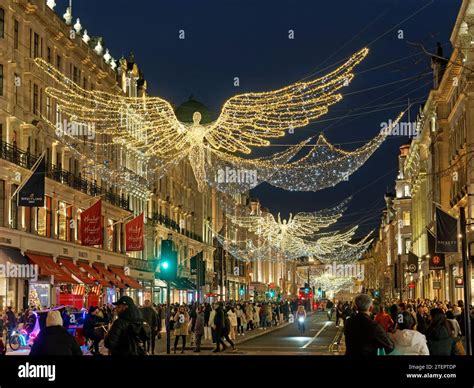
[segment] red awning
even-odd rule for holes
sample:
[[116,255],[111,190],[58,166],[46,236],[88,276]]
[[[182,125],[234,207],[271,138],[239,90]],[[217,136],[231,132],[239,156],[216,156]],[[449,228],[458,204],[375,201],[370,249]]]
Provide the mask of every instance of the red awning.
[[42,255],[34,254],[27,252],[26,255],[32,262],[40,267],[40,274],[47,276],[54,276],[54,280],[58,282],[67,283],[77,283],[66,271],[61,268],[61,266],[54,262],[51,257]]
[[86,284],[92,284],[96,283],[92,279],[88,277],[87,272],[83,272],[80,267],[77,266],[70,260],[60,258],[58,261],[77,278],[83,283]]
[[117,279],[114,275],[114,274],[107,270],[103,264],[99,263],[93,263],[93,267],[106,279],[119,288],[126,288],[126,286]]
[[136,280],[126,275],[125,274],[124,269],[120,267],[118,267],[108,266],[109,270],[116,274],[122,281],[124,283],[129,287],[132,288],[139,289],[143,288]]
[[89,263],[77,261],[77,265],[89,273],[95,281],[99,282],[100,285],[104,287],[110,287],[110,282],[106,279],[96,270],[89,265]]

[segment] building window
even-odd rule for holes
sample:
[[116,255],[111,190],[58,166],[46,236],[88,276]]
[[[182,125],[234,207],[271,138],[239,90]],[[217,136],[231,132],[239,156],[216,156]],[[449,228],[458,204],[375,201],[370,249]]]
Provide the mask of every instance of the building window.
[[19,47],[19,24],[18,20],[14,20],[14,49],[18,49]]
[[409,185],[405,185],[404,188],[404,197],[410,197],[411,193],[410,195],[410,189]]
[[58,219],[58,239],[66,241],[71,241],[71,236],[70,221],[72,218],[72,207],[68,204],[59,200]]
[[33,103],[32,110],[33,114],[38,115],[39,113],[39,88],[37,84],[33,84]]
[[45,198],[45,206],[41,208],[37,208],[37,234],[41,236],[47,237],[51,237],[51,227],[52,221],[51,212],[52,198],[47,196]]
[[62,56],[58,55],[56,57],[56,66],[60,71],[62,68],[62,62],[61,57]]
[[48,95],[46,98],[46,116],[49,121],[51,120],[51,99]]
[[49,47],[47,47],[47,62],[51,64],[52,57],[50,56],[52,55],[51,48]]
[[[16,196],[11,199],[11,221],[10,225],[12,229],[17,229],[18,225],[18,211],[17,200],[17,196]],[[11,185],[11,192],[13,193],[18,189],[18,185]]]
[[403,214],[403,226],[410,226],[410,212],[408,211],[404,211]]
[[0,38],[4,38],[5,20],[5,12],[3,8],[0,8]]
[[406,238],[404,241],[404,254],[408,254],[410,252],[411,248],[411,240],[410,238]]
[[14,76],[15,81],[14,90],[14,100],[16,105],[18,105],[18,95],[19,85],[18,80],[20,79],[18,75],[18,74],[15,73]]
[[0,180],[0,227],[3,227],[5,224],[5,215],[6,217],[5,210],[6,212],[5,205],[5,182],[4,180]]
[[72,73],[73,78],[73,82],[77,84],[81,83],[80,82],[80,74],[79,69],[75,66],[73,66],[73,75]]
[[34,40],[33,57],[35,58],[39,57],[40,52],[39,49],[39,35],[36,33],[34,33]]
[[4,70],[3,65],[0,65],[0,95],[3,96],[4,77]]

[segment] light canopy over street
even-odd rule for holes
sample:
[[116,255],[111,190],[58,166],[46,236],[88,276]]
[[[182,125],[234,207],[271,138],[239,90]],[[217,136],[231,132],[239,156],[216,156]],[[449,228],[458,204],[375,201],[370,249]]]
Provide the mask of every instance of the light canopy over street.
[[358,380],[405,384],[472,383],[473,332],[474,182],[474,106],[472,73],[474,68],[474,0],[396,0],[323,2],[283,0],[176,1],[0,0],[0,349],[0,385],[64,383],[80,372],[101,371],[108,384],[121,383],[138,372],[158,378],[168,375],[188,384],[197,376],[224,371],[226,380],[268,362],[273,366],[261,377],[301,374],[320,372],[332,385],[347,374],[349,384]]

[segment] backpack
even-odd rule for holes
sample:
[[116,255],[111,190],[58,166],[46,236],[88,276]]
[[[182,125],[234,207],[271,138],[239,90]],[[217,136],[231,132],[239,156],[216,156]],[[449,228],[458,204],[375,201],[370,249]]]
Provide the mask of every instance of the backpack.
[[146,322],[138,322],[141,326],[138,333],[134,329],[132,324],[129,325],[127,329],[128,333],[129,341],[129,351],[130,355],[135,356],[142,356],[146,355],[144,343],[149,340],[150,340],[151,336],[151,329]]

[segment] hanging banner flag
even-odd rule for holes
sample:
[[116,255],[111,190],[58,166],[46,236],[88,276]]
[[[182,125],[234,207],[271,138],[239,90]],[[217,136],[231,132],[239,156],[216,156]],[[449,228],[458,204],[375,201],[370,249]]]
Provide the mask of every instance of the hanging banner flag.
[[436,244],[436,239],[434,235],[428,230],[427,229],[428,240],[429,262],[429,270],[444,270],[445,268],[445,257],[444,253],[437,253],[435,252]]
[[126,252],[137,251],[142,251],[144,248],[144,212],[129,222],[125,225],[126,237]]
[[101,206],[102,201],[100,200],[92,206],[81,213],[80,218],[80,226],[81,244],[85,246],[91,246],[102,245],[103,243],[102,221]]
[[31,176],[21,188],[18,193],[18,206],[23,207],[44,207],[45,199],[45,187],[46,167],[45,154],[43,154],[38,160],[33,168],[33,173]]
[[435,251],[438,253],[458,253],[458,223],[457,219],[453,217],[449,214],[445,212],[440,208],[436,207],[436,247]]
[[407,272],[410,273],[418,273],[418,256],[411,252],[410,251],[408,255]]

